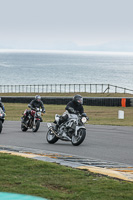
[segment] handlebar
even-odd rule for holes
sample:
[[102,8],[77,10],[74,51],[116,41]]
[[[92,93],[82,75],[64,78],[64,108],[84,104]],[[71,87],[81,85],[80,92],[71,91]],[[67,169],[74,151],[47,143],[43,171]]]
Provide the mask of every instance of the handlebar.
[[38,112],[36,111],[40,112],[45,113],[45,111],[42,111],[42,109],[30,107],[32,111],[33,110],[35,111]]

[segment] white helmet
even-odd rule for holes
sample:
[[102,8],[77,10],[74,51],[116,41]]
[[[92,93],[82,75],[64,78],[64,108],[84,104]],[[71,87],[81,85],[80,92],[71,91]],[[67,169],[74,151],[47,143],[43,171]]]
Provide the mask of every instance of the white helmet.
[[40,101],[41,100],[41,96],[40,95],[36,95],[35,97],[36,101]]

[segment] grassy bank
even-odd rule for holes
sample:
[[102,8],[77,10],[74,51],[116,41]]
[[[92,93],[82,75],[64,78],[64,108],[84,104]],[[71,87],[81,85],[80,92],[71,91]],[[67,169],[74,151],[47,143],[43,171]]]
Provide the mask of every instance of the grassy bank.
[[[110,125],[116,125],[129,126],[133,126],[133,107],[128,107],[124,108],[120,107],[116,107],[90,106],[84,106],[85,111],[89,117],[90,120],[87,122],[90,124]],[[22,116],[23,111],[27,108],[28,110],[27,104],[17,103],[5,103],[6,112],[7,116],[6,115],[6,120],[12,120],[19,121],[21,116]],[[56,113],[58,114],[62,114],[65,110],[65,105],[44,105],[46,110],[46,112],[43,117],[43,121],[46,122],[50,122],[54,121],[54,117]],[[125,115],[124,119],[118,119],[118,110],[123,110]]]
[[[78,93],[78,94],[82,95],[84,97],[133,97],[133,94],[123,93]],[[64,96],[62,97],[66,96],[65,97],[69,96],[72,97],[77,94],[77,93],[43,93],[39,93],[39,95],[43,97],[48,96]],[[1,98],[3,96],[33,96],[37,95],[37,93],[0,93]]]
[[68,200],[72,199],[73,200],[115,200],[131,200],[133,197],[133,183],[122,181],[107,177],[96,174],[91,173],[87,171],[83,171],[67,167],[61,166],[57,164],[34,160],[17,156],[13,156],[6,154],[0,153],[0,162],[1,160],[0,169],[0,191],[5,192],[9,192],[25,194],[33,195],[55,200],[64,200],[62,199]]

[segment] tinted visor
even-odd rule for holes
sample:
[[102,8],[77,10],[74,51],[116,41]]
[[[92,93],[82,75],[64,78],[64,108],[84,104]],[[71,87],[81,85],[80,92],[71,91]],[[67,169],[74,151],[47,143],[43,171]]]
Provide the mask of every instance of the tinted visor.
[[80,104],[83,104],[83,98],[80,98],[76,101]]
[[39,96],[35,99],[38,101],[42,100],[41,99],[41,97]]

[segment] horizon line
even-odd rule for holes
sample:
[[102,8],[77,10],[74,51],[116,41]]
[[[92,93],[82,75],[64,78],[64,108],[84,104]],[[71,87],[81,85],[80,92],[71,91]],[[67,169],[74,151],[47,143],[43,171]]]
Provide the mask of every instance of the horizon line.
[[35,53],[33,52],[38,53],[72,53],[76,54],[74,53],[81,54],[105,54],[109,55],[107,54],[122,55],[133,55],[133,52],[116,51],[87,51],[83,50],[85,51],[73,50],[45,50],[39,49],[41,50],[37,49],[0,49],[0,53],[7,53],[5,52],[14,53],[20,53],[18,52],[22,53],[20,52],[29,53],[33,53],[31,52]]

